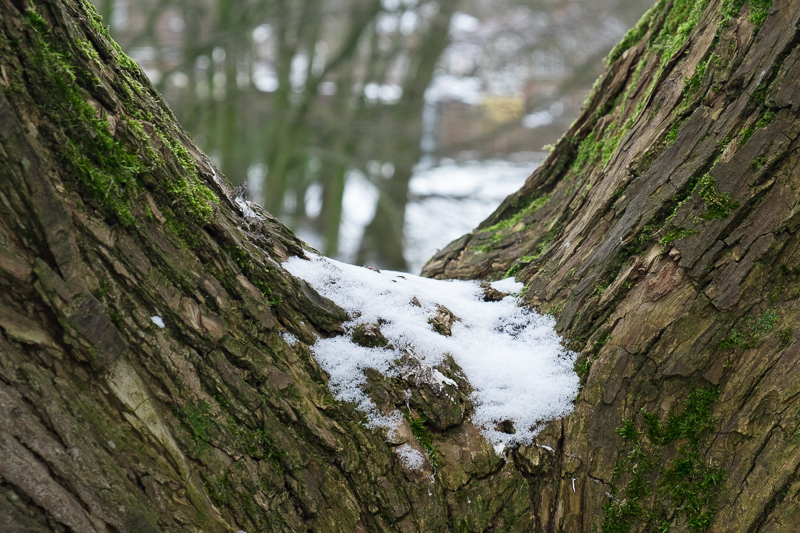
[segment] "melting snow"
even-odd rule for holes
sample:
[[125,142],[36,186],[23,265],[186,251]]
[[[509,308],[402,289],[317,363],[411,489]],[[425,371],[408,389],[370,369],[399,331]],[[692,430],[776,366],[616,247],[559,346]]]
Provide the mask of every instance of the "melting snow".
[[163,320],[160,316],[151,316],[150,319],[154,324],[163,329],[165,326],[165,324]]
[[[518,307],[515,297],[507,297],[498,302],[483,302],[483,292],[477,282],[433,280],[391,271],[378,272],[310,254],[311,260],[292,258],[282,265],[292,274],[307,281],[321,294],[335,302],[353,318],[344,325],[350,333],[357,324],[381,323],[381,331],[393,348],[367,348],[353,343],[347,335],[317,340],[312,349],[317,360],[330,376],[329,386],[337,399],[355,403],[367,417],[369,427],[384,427],[391,433],[403,419],[399,411],[383,415],[361,389],[366,381],[364,370],[369,367],[387,376],[398,376],[394,363],[407,351],[426,365],[437,366],[449,353],[461,368],[474,390],[471,399],[475,408],[472,420],[497,449],[531,443],[545,421],[564,416],[572,411],[572,401],[578,393],[579,379],[573,369],[576,354],[563,348],[552,317],[539,315],[525,307]],[[452,336],[445,336],[435,332],[427,320],[437,315],[437,305],[446,306],[458,319],[452,326]],[[518,292],[523,286],[511,279],[492,284],[498,290]],[[517,433],[511,434],[497,430],[496,425],[509,420]],[[442,375],[444,384],[450,380]]]
[[294,346],[297,344],[298,340],[293,334],[287,331],[282,331],[281,334],[283,338],[290,346]]

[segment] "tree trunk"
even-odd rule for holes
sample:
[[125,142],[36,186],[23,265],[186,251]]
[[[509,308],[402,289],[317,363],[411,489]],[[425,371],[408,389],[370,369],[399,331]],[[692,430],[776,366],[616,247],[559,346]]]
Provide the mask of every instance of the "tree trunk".
[[610,55],[610,69],[599,81],[582,114],[543,165],[474,232],[452,243],[427,264],[424,274],[439,277],[480,278],[514,274],[527,285],[526,299],[534,306],[557,317],[558,328],[581,353],[576,367],[585,382],[573,415],[551,426],[539,440],[558,450],[552,476],[537,490],[535,508],[537,529],[545,531],[705,531],[791,531],[800,523],[800,410],[798,382],[798,232],[800,52],[800,14],[794,1],[660,1]]

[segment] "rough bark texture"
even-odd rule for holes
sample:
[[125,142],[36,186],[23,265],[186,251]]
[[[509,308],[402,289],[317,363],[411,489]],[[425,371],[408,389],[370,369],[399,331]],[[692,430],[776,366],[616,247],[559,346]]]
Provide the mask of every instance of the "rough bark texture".
[[667,531],[795,531],[800,523],[800,394],[798,334],[800,138],[800,12],[796,1],[675,1],[658,3],[613,53],[609,71],[601,78],[580,117],[541,167],[478,230],[450,244],[428,263],[423,273],[438,277],[483,278],[512,273],[527,284],[526,300],[557,317],[558,328],[580,352],[577,368],[585,382],[573,415],[551,425],[539,441],[557,449],[552,477],[541,485],[535,497],[535,528],[546,531]]
[[[23,0],[0,0],[0,381],[0,528],[5,531],[144,532],[167,531],[443,531],[451,529],[531,528],[531,479],[497,455],[469,422],[468,384],[448,365],[439,369],[460,383],[455,403],[412,375],[405,380],[371,379],[371,392],[381,406],[401,406],[409,416],[389,443],[385,432],[368,430],[353,406],[337,403],[326,388],[327,378],[312,358],[309,346],[319,336],[340,335],[344,312],[282,269],[279,261],[303,253],[303,245],[283,225],[232,190],[179,126],[140,70],[112,41],[88,2],[71,0],[32,4]],[[407,471],[392,449],[406,442],[429,458],[421,470]],[[539,448],[526,453],[529,464],[539,461]],[[411,399],[401,392],[413,388]]]

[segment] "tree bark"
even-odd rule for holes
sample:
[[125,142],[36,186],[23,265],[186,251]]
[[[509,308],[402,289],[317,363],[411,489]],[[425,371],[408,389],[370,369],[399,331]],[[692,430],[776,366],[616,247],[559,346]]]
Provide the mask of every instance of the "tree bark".
[[800,523],[800,448],[798,384],[798,231],[798,100],[800,73],[800,13],[795,2],[677,1],[659,2],[611,55],[609,70],[599,81],[582,114],[543,165],[474,232],[450,244],[428,263],[423,272],[436,277],[483,278],[513,274],[526,283],[528,303],[557,317],[558,328],[581,353],[576,367],[585,382],[573,415],[550,426],[540,440],[558,450],[552,477],[537,490],[535,509],[537,531],[705,531],[790,531]]

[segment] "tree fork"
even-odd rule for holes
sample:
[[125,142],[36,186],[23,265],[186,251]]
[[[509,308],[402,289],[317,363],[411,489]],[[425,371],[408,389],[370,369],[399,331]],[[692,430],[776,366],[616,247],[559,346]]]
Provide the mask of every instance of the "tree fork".
[[[0,513],[5,527],[17,531],[337,531],[450,530],[625,531],[661,528],[701,531],[716,523],[747,531],[783,531],[798,523],[800,445],[797,380],[797,157],[798,14],[790,2],[659,2],[612,56],[615,60],[582,115],[530,180],[475,232],[442,251],[426,268],[432,276],[501,278],[511,268],[526,284],[529,303],[554,314],[576,350],[585,382],[573,414],[543,430],[536,443],[499,458],[469,421],[425,436],[439,466],[421,472],[405,469],[381,433],[364,428],[355,407],[335,401],[309,348],[316,338],[339,334],[345,313],[280,267],[280,261],[305,252],[302,244],[274,218],[238,196],[183,131],[138,67],[116,47],[89,4],[82,1],[59,0],[36,6],[23,0],[0,0],[0,243]],[[412,383],[377,383],[386,391],[411,389]]]

